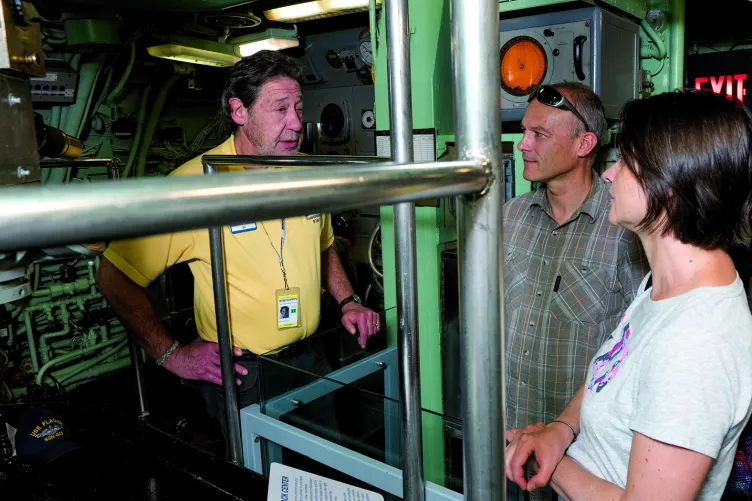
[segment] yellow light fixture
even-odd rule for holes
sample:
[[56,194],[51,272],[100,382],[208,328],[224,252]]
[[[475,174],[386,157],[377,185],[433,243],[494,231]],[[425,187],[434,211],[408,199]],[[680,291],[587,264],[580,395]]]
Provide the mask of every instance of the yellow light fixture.
[[299,40],[297,34],[297,28],[291,30],[289,29],[270,28],[261,32],[253,33],[233,38],[228,40],[228,44],[235,45],[240,55],[246,57],[254,54],[262,50],[282,50],[292,48],[299,46]]
[[233,46],[225,44],[189,37],[174,36],[170,38],[168,43],[147,48],[148,53],[152,56],[162,58],[195,64],[219,67],[234,66],[241,58]]
[[[268,20],[282,22],[295,22],[335,16],[368,10],[369,4],[369,0],[317,0],[264,11],[264,15]],[[376,0],[377,5],[381,5],[383,0]]]

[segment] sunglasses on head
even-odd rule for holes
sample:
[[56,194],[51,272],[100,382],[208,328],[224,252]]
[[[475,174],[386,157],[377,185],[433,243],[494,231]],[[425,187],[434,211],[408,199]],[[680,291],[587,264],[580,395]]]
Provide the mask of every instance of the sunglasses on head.
[[545,105],[556,108],[570,111],[582,122],[587,132],[593,132],[583,117],[571,103],[555,88],[549,85],[539,85],[530,95],[528,99],[528,104],[534,99]]

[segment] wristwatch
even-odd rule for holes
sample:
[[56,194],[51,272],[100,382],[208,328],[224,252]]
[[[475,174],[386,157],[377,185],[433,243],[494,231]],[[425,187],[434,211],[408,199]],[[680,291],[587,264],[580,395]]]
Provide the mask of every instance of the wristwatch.
[[361,299],[357,294],[353,294],[353,295],[347,297],[340,302],[339,305],[340,311],[346,305],[352,302],[355,302],[359,304],[363,304]]

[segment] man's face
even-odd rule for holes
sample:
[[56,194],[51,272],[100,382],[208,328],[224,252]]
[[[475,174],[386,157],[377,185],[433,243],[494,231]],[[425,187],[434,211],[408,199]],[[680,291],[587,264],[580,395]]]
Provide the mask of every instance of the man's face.
[[302,123],[303,101],[299,84],[294,80],[288,77],[281,76],[270,79],[260,87],[258,97],[254,105],[246,110],[245,119],[240,128],[250,144],[251,151],[247,154],[256,155],[285,156],[296,155],[302,143]]
[[523,138],[516,147],[522,152],[524,166],[523,177],[527,180],[533,182],[548,182],[568,173],[576,167],[578,158],[579,137],[570,138],[570,132],[576,124],[577,119],[572,112],[547,106],[534,99],[528,106],[522,122]]

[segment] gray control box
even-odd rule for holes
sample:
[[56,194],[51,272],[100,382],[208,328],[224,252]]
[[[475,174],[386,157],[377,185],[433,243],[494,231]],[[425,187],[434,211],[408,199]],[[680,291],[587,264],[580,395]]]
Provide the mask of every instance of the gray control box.
[[75,96],[78,80],[78,75],[65,61],[50,60],[46,60],[46,75],[43,77],[35,77],[29,78],[29,82],[31,90],[32,102],[58,105],[73,104],[75,101]]

